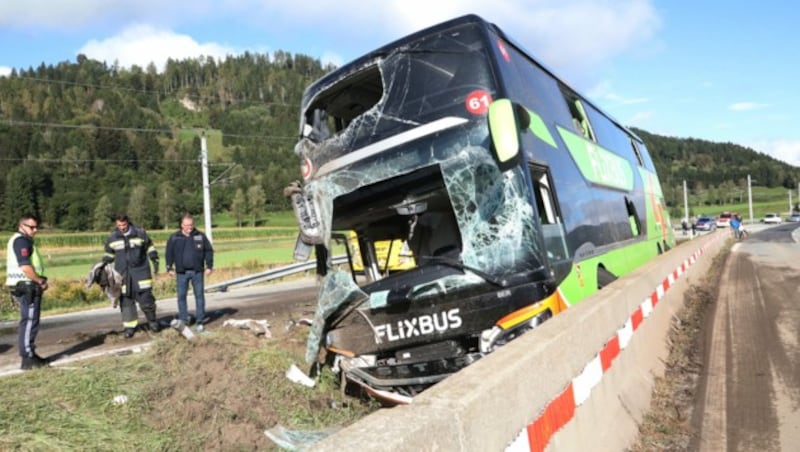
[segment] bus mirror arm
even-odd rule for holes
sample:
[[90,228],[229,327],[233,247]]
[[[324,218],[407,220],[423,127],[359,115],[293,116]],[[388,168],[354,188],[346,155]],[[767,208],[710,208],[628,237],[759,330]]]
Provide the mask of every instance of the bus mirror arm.
[[523,132],[529,128],[531,123],[531,117],[527,109],[523,106],[517,102],[513,102],[513,106],[517,117],[518,126],[520,132]]

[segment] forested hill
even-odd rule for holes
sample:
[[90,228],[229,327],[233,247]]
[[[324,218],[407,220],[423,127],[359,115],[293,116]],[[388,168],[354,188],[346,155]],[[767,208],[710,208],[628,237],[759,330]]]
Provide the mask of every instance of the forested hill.
[[39,214],[47,226],[71,230],[108,230],[112,224],[108,217],[114,212],[129,212],[138,224],[148,227],[176,227],[180,211],[202,212],[202,182],[199,138],[204,131],[208,135],[212,204],[215,211],[231,211],[243,221],[258,217],[266,209],[287,209],[282,189],[299,175],[299,163],[292,150],[298,134],[299,104],[303,89],[330,69],[311,57],[278,51],[271,55],[248,53],[216,62],[212,57],[168,62],[162,74],[155,67],[123,69],[80,56],[75,61],[15,71],[0,80],[0,220],[2,227],[13,227],[19,214],[28,211]]
[[636,134],[645,141],[655,164],[669,206],[683,206],[683,180],[692,191],[707,191],[720,199],[707,200],[714,203],[731,203],[739,189],[746,188],[748,174],[756,185],[771,187],[783,187],[789,189],[797,189],[800,178],[800,169],[760,152],[732,143],[721,143],[689,138],[666,137],[652,134],[640,129],[632,129]]
[[[161,74],[154,66],[123,68],[78,56],[76,61],[13,71],[9,77],[0,77],[0,226],[9,230],[23,211],[41,215],[46,226],[68,230],[109,230],[111,213],[127,211],[137,223],[150,228],[175,228],[181,211],[202,212],[202,180],[199,160],[201,134],[208,136],[212,205],[215,212],[230,211],[241,223],[254,224],[266,209],[288,209],[282,188],[299,176],[299,165],[293,149],[298,134],[299,104],[304,87],[331,69],[312,57],[278,51],[270,55],[249,53],[220,60],[205,58],[169,61]],[[652,153],[670,204],[681,203],[677,190],[683,182],[720,185],[737,182],[750,173],[759,183],[796,187],[800,170],[740,146],[658,136],[637,130]]]

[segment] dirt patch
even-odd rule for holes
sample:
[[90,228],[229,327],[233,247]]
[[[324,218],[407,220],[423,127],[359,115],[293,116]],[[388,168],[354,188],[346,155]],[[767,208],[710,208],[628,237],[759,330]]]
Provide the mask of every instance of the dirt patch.
[[704,332],[707,328],[707,322],[717,296],[718,286],[725,260],[729,253],[729,249],[724,249],[716,257],[706,278],[698,285],[692,285],[685,294],[683,307],[673,319],[667,339],[670,349],[664,376],[656,378],[651,400],[650,408],[639,427],[639,437],[630,450],[634,452],[653,451],[683,451],[691,449],[692,441],[697,437],[697,426],[693,419],[695,403],[700,385],[704,360]]
[[284,322],[273,326],[271,339],[255,332],[228,326],[219,328],[188,341],[175,330],[163,331],[148,352],[152,357],[152,367],[146,371],[156,373],[145,396],[152,409],[148,422],[155,431],[168,431],[171,437],[180,439],[182,450],[279,450],[265,435],[265,430],[278,426],[310,432],[341,427],[376,409],[373,404],[341,395],[332,376],[319,382],[317,388],[309,388],[290,382],[284,375],[292,363],[303,369],[307,327],[291,323],[287,317]]

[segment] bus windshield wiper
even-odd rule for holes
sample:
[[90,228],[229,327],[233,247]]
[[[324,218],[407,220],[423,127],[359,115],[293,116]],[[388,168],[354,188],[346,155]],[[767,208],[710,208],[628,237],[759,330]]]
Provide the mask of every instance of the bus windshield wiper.
[[443,256],[425,256],[426,263],[436,263],[445,265],[454,268],[468,271],[480,277],[486,281],[498,287],[506,287],[507,281],[503,280],[499,280],[491,275],[479,269],[466,265],[459,260]]

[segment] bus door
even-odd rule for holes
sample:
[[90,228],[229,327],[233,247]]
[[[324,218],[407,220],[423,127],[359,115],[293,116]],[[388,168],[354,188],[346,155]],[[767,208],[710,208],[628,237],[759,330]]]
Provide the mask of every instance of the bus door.
[[568,273],[571,263],[571,258],[566,240],[566,233],[555,193],[553,189],[553,184],[547,167],[539,165],[531,164],[529,168],[533,189],[533,193],[542,229],[546,253],[554,276],[558,280]]

